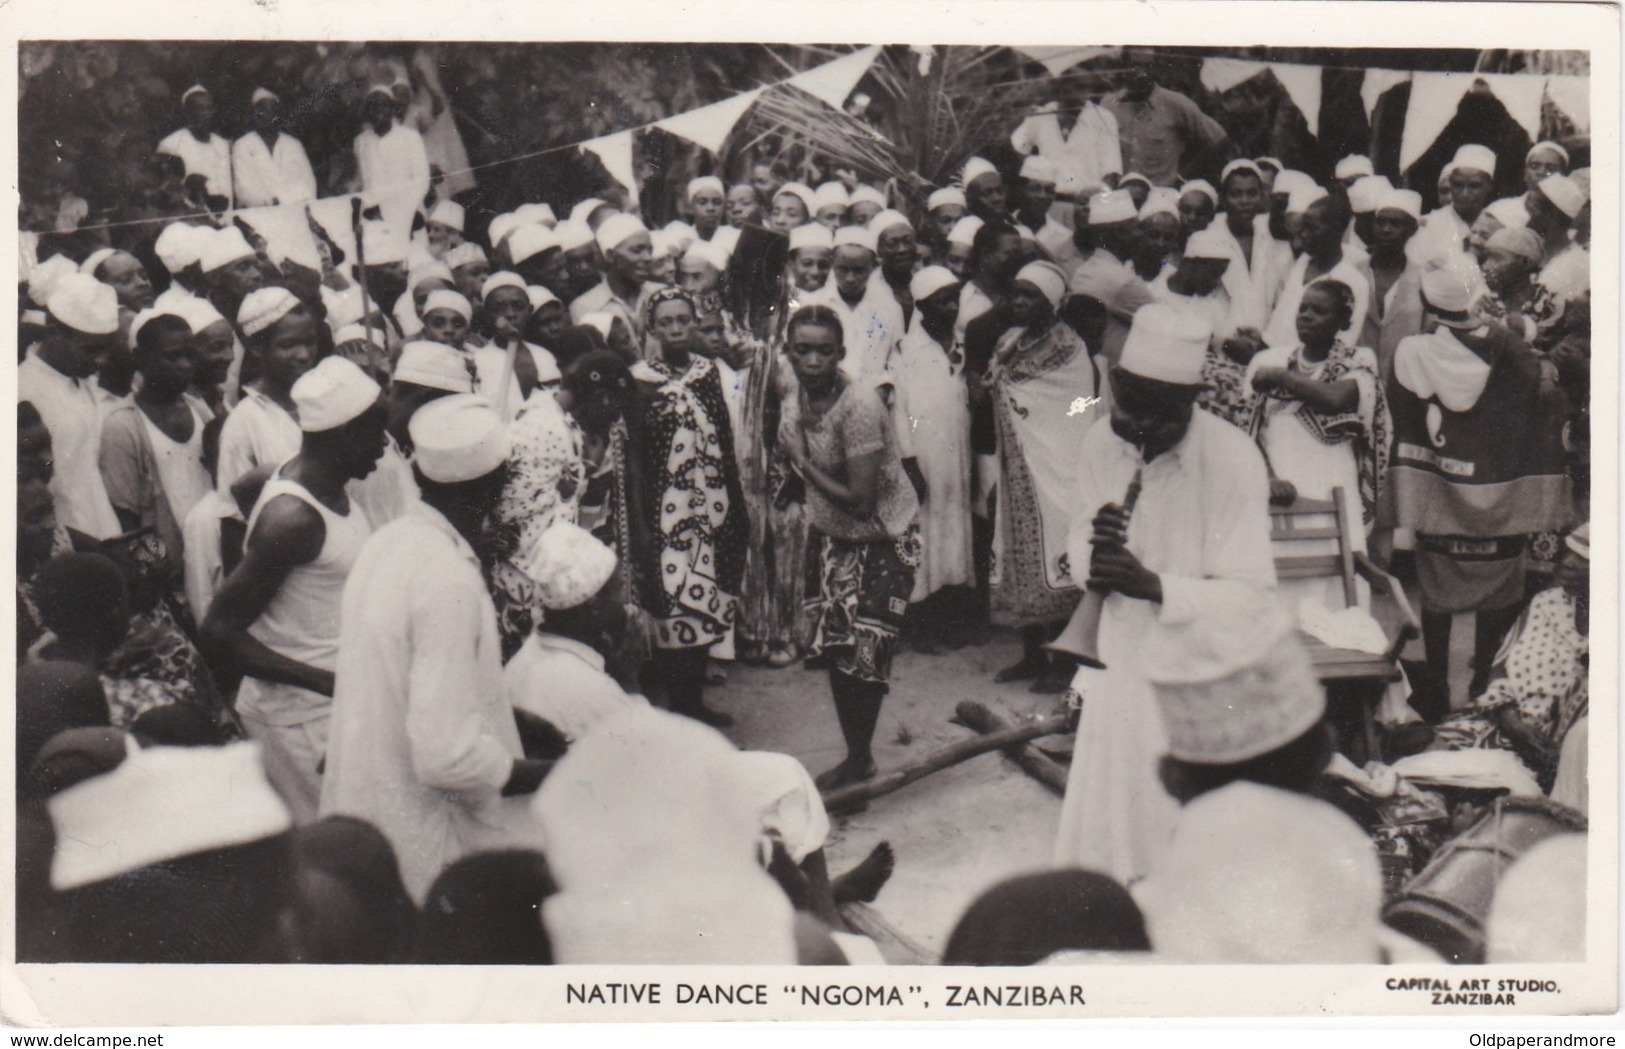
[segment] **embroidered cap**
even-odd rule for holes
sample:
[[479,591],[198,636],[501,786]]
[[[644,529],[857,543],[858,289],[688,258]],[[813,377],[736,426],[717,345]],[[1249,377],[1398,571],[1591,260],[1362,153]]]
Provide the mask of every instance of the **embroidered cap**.
[[372,407],[382,394],[381,387],[354,363],[342,357],[330,356],[322,360],[293,384],[290,394],[298,410],[300,429],[306,433],[332,430],[351,422]]
[[414,466],[429,480],[440,483],[460,483],[484,477],[499,469],[507,460],[510,449],[510,439],[499,413],[486,399],[477,395],[459,393],[438,399],[418,409],[407,427],[414,447]]
[[405,343],[393,373],[392,380],[456,393],[471,394],[474,390],[464,354],[442,343],[418,340]]
[[525,574],[537,585],[537,597],[545,609],[560,610],[578,607],[593,598],[614,575],[618,561],[615,553],[587,530],[569,522],[559,521],[549,527],[536,542],[534,550],[523,566]]
[[257,289],[246,296],[239,307],[237,317],[238,326],[245,336],[254,336],[268,329],[301,304],[297,297],[285,287],[271,286]]
[[49,315],[63,325],[82,333],[92,335],[108,335],[118,330],[118,307],[116,293],[112,287],[86,274],[71,271],[57,280],[46,302],[46,309]]

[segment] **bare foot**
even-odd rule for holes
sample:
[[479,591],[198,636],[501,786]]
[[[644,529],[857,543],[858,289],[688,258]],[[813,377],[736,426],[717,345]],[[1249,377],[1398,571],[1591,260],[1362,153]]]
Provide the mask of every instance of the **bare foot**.
[[850,757],[835,767],[816,777],[815,784],[821,792],[827,792],[872,778],[878,771],[872,760],[862,765],[855,765]]
[[865,859],[852,869],[831,880],[831,894],[836,904],[855,902],[872,902],[894,872],[895,857],[889,842],[881,841]]

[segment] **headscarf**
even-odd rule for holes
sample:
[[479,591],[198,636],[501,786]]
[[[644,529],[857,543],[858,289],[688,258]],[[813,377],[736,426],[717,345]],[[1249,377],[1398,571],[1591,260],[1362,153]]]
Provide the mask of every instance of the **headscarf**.
[[646,305],[645,320],[645,330],[652,331],[656,310],[660,305],[674,301],[680,301],[689,305],[691,310],[697,318],[699,312],[693,297],[681,289],[672,287],[662,287],[651,295]]
[[942,960],[945,965],[1013,966],[1032,965],[1057,952],[1068,950],[1105,951],[1148,951],[1150,947],[1141,913],[1129,893],[1106,875],[1079,869],[1063,869],[1013,877],[984,892],[963,915],[952,933]]

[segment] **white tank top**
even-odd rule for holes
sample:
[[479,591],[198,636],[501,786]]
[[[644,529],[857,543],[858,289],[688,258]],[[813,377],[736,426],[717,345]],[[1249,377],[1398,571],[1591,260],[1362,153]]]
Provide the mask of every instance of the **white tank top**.
[[246,527],[251,537],[262,509],[276,496],[289,495],[316,509],[325,523],[325,541],[316,559],[289,572],[283,584],[259,618],[249,627],[248,634],[278,653],[319,669],[335,671],[339,636],[341,600],[345,582],[371,529],[364,513],[352,500],[348,515],[340,515],[327,508],[303,486],[277,475],[267,482]]

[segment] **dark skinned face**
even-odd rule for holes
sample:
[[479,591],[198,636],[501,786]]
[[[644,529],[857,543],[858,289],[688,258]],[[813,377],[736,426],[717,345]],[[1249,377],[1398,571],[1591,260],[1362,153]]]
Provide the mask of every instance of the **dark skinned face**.
[[1216,212],[1216,206],[1204,193],[1192,192],[1181,196],[1178,203],[1181,228],[1186,235],[1208,227],[1212,221]]
[[1529,190],[1534,190],[1543,179],[1555,174],[1566,174],[1567,166],[1560,155],[1549,149],[1538,149],[1531,154],[1525,164],[1524,175],[1525,186]]
[[1371,242],[1373,247],[1384,249],[1391,252],[1401,250],[1417,230],[1419,224],[1406,213],[1392,208],[1377,211],[1373,219]]
[[1114,367],[1111,378],[1114,401],[1111,414],[1111,428],[1122,439],[1140,448],[1148,460],[1170,449],[1182,440],[1189,428],[1198,387],[1184,387],[1145,378]]
[[788,352],[793,372],[803,387],[822,388],[832,381],[845,351],[842,342],[835,328],[814,324],[799,324],[792,330],[788,346]]
[[1009,307],[1016,324],[1027,327],[1038,327],[1047,322],[1053,314],[1050,304],[1041,291],[1034,285],[1024,280],[1016,280],[1011,284],[1008,296]]
[[530,311],[528,297],[523,290],[512,287],[501,287],[494,290],[484,303],[484,309],[496,332],[507,337],[517,337],[522,331]]
[[1265,198],[1261,180],[1250,172],[1238,172],[1231,175],[1225,182],[1222,191],[1225,211],[1234,230],[1239,222],[1249,225],[1257,215],[1262,213],[1265,207]]
[[853,245],[841,245],[834,253],[832,270],[838,293],[849,302],[856,302],[862,299],[875,265],[875,256],[865,248]]
[[137,350],[135,364],[142,375],[145,386],[156,396],[167,399],[179,396],[191,385],[197,367],[192,338],[187,330],[166,330],[159,336],[156,344],[149,350]]
[[1471,169],[1458,169],[1450,175],[1451,206],[1464,218],[1474,219],[1489,201],[1493,190],[1493,178],[1486,173]]
[[1349,318],[1333,294],[1321,289],[1310,288],[1304,293],[1295,319],[1298,338],[1307,346],[1318,348],[1329,347],[1338,332],[1347,325]]
[[298,307],[275,323],[258,350],[263,374],[285,389],[290,388],[296,380],[315,365],[317,348],[315,318],[302,307]]
[[803,291],[816,291],[823,287],[829,275],[832,263],[833,252],[823,248],[803,248],[793,253],[791,264],[796,287]]
[[879,256],[882,267],[892,273],[907,273],[911,272],[917,259],[917,244],[914,231],[906,225],[896,224],[881,232],[878,239]]
[[996,173],[986,173],[979,176],[966,187],[966,195],[970,210],[987,221],[1004,217],[1007,210],[1007,193],[1002,180]]

